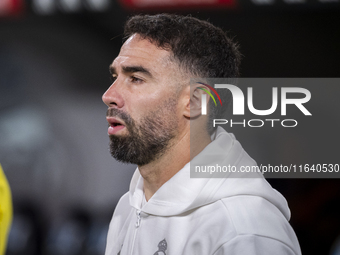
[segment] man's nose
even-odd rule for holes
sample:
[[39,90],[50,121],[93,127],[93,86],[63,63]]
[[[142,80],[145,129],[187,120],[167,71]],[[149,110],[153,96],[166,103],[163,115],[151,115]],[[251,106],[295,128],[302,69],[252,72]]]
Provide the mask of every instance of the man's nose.
[[103,95],[102,97],[102,101],[109,107],[115,107],[119,108],[123,107],[124,103],[121,92],[119,86],[118,80],[116,80],[107,90]]

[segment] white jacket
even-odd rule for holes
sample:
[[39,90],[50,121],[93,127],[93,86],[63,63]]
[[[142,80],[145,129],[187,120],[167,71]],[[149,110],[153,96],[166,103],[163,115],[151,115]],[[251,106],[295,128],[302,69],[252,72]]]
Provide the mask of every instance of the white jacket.
[[[190,163],[188,163],[156,192],[148,202],[141,204],[144,198],[143,187],[143,179],[137,169],[132,178],[129,191],[120,200],[115,210],[109,229],[105,255],[185,255],[266,255],[301,254],[299,244],[295,234],[288,221],[290,217],[290,212],[286,201],[282,195],[271,187],[269,183],[261,176],[257,178],[213,178],[190,178]],[[234,137],[219,127],[216,134],[216,138],[198,155],[190,162],[198,164],[214,164],[239,166],[244,165],[256,165]]]

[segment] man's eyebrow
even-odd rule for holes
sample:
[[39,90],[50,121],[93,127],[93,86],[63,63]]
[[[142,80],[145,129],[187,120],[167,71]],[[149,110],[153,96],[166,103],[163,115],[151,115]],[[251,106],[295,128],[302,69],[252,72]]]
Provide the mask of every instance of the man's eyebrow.
[[140,72],[147,75],[148,76],[152,78],[153,76],[150,71],[142,66],[123,66],[122,68],[123,72],[127,73],[131,73]]

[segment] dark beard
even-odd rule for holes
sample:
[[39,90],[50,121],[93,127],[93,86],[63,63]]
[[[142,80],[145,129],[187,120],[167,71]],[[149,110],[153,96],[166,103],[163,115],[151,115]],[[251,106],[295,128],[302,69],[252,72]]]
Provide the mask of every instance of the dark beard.
[[117,160],[126,163],[136,164],[139,166],[145,165],[155,160],[164,154],[169,146],[170,142],[175,136],[178,125],[174,114],[177,101],[169,100],[163,105],[159,106],[158,110],[152,112],[142,119],[141,123],[137,125],[135,121],[126,113],[114,108],[108,109],[107,116],[118,117],[125,122],[125,126],[129,134],[120,136],[110,135],[110,151],[112,156]]

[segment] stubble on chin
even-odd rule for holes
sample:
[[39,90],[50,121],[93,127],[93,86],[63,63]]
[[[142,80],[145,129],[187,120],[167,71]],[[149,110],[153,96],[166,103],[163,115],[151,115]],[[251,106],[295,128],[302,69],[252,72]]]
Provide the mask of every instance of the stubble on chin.
[[130,163],[142,166],[147,164],[155,160],[163,155],[171,145],[171,141],[176,135],[178,127],[176,116],[176,109],[178,100],[175,98],[171,98],[166,101],[154,111],[151,112],[141,119],[138,123],[129,116],[128,114],[120,112],[120,110],[116,109],[111,112],[123,120],[126,124],[127,134],[119,135],[110,135],[110,151],[112,156],[117,160],[124,163]]

